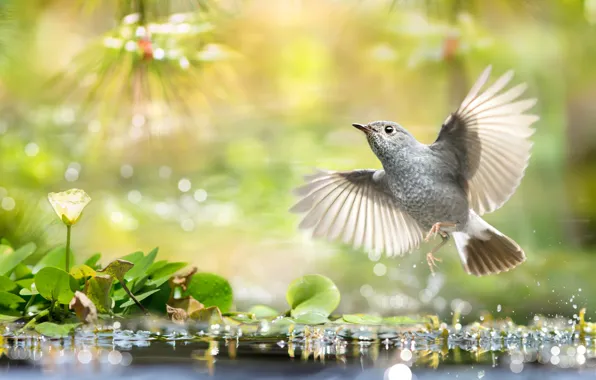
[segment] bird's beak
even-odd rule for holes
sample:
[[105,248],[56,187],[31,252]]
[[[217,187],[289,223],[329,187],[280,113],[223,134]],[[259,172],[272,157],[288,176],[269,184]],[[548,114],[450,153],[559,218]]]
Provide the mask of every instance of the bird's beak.
[[356,123],[352,124],[354,127],[362,131],[366,134],[367,134],[373,131],[372,130],[368,125],[364,125]]

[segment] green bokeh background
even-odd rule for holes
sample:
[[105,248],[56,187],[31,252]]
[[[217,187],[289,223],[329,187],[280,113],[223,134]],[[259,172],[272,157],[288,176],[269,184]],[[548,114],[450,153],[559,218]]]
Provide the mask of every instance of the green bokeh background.
[[[447,318],[454,309],[462,310],[467,320],[486,312],[527,322],[535,313],[573,315],[587,305],[588,317],[595,316],[596,178],[596,0],[557,0],[343,1],[321,0],[233,1],[130,1],[4,0],[0,2],[0,234],[17,246],[33,240],[39,245],[37,256],[63,242],[65,232],[46,201],[47,193],[78,186],[94,198],[73,230],[73,246],[79,263],[95,252],[103,252],[105,260],[159,245],[161,258],[187,262],[230,279],[239,309],[258,303],[285,308],[285,290],[294,277],[315,272],[331,277],[342,292],[341,312],[376,312],[389,315],[434,311]],[[424,258],[428,245],[403,258],[375,258],[341,245],[315,241],[296,231],[298,217],[287,212],[294,201],[290,191],[313,169],[379,168],[379,163],[351,123],[382,119],[397,120],[426,144],[433,141],[444,118],[460,101],[482,69],[492,63],[494,76],[514,68],[517,81],[528,82],[528,95],[540,99],[534,111],[540,115],[531,162],[520,188],[504,207],[485,219],[523,245],[529,258],[519,269],[500,275],[480,279],[464,274],[452,244],[442,251],[439,275],[430,277]],[[140,25],[176,23],[171,14],[197,12],[183,21],[185,33],[152,36],[153,57],[107,46],[106,37],[137,39],[123,16],[141,10]],[[158,59],[158,48],[178,54],[176,59]],[[189,57],[190,65],[183,64],[179,57]],[[202,30],[193,36],[187,30]]]

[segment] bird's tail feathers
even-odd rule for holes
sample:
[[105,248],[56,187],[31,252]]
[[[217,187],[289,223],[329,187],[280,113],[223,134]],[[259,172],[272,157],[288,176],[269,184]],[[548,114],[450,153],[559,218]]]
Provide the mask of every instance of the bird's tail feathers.
[[464,268],[468,274],[472,274],[478,276],[500,273],[514,268],[525,261],[526,257],[524,252],[517,243],[500,232],[477,215],[474,211],[470,210],[470,216],[466,230],[452,233],[458,252]]

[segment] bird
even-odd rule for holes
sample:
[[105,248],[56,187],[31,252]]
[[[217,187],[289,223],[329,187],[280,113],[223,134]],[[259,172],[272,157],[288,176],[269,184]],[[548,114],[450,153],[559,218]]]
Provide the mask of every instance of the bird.
[[319,170],[304,177],[305,183],[293,190],[298,199],[290,211],[303,215],[298,229],[312,231],[313,238],[340,241],[355,248],[392,257],[405,255],[439,235],[442,240],[427,253],[426,259],[432,275],[441,259],[434,255],[453,237],[462,267],[469,275],[482,276],[509,271],[526,261],[526,255],[520,245],[484,220],[481,215],[497,210],[505,204],[518,188],[528,166],[533,144],[531,138],[535,130],[533,125],[540,117],[527,112],[537,103],[537,99],[521,97],[528,86],[524,83],[505,89],[514,76],[513,70],[506,71],[491,84],[487,84],[492,68],[490,64],[480,74],[455,112],[450,113],[441,125],[437,139],[431,144],[422,144],[405,128],[393,121],[374,121],[367,124],[353,123],[353,127],[363,132],[371,149],[382,165],[382,169],[360,169],[348,171]]

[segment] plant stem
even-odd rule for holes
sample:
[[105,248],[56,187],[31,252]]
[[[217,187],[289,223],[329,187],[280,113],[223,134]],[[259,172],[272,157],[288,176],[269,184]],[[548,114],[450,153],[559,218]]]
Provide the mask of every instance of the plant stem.
[[36,296],[36,294],[32,294],[30,298],[27,302],[23,311],[23,316],[25,316],[28,309],[31,305],[33,301]]
[[123,280],[120,282],[122,286],[125,291],[129,296],[135,303],[144,313],[146,315],[150,314],[149,313],[147,309],[138,301],[130,291],[126,285]]
[[38,320],[43,317],[50,314],[50,309],[46,309],[40,312],[34,317],[24,326],[19,330],[19,332],[23,332],[25,330],[29,328],[37,322],[37,320]]
[[[71,230],[72,226],[70,225],[66,225],[67,229],[66,245],[65,254],[66,254],[65,261],[65,269],[68,274],[70,270],[70,250]],[[64,310],[68,315],[69,309],[69,305],[64,305]]]
[[66,249],[65,265],[65,269],[67,273],[69,273],[70,267],[70,256],[69,254],[70,250],[71,230],[72,225],[67,225]]

